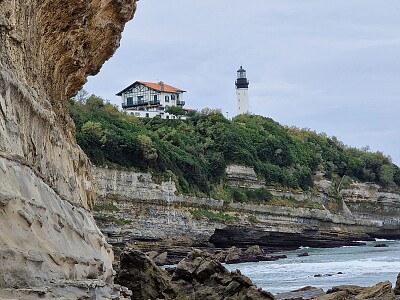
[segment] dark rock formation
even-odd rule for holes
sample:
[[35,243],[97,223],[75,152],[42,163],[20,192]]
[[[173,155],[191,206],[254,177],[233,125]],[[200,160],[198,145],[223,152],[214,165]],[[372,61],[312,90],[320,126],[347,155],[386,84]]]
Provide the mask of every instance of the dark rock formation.
[[344,246],[352,246],[365,245],[365,243],[355,242],[354,241],[359,240],[370,241],[374,240],[369,235],[360,233],[360,234],[351,233],[349,232],[323,231],[317,229],[309,230],[302,230],[302,232],[272,232],[257,228],[252,229],[236,226],[227,226],[223,229],[215,229],[215,233],[211,236],[210,241],[217,247],[229,247],[234,246],[241,247],[245,247],[253,245],[259,245],[265,247],[272,247],[292,249],[297,247],[304,246],[324,248],[328,248]]
[[150,259],[150,258],[143,253],[137,250],[131,250],[128,252],[124,252],[121,254],[120,263],[121,268],[115,281],[119,284],[128,287],[132,292],[131,299],[139,300],[156,299],[158,298],[163,299],[170,299],[175,297],[176,295],[169,285],[169,277],[167,273],[155,265]]
[[274,299],[274,295],[256,288],[247,277],[243,275],[238,271],[230,272],[219,263],[206,254],[198,250],[193,250],[186,258],[181,261],[173,271],[172,276],[159,268],[145,255],[139,251],[133,250],[132,251],[124,252],[121,257],[121,270],[116,280],[119,284],[124,285],[133,291],[132,299],[138,300],[157,299],[197,299],[220,300],[226,299],[237,300],[251,300]]
[[368,299],[375,299],[388,300],[395,299],[395,295],[391,287],[391,283],[389,281],[385,281],[377,284],[371,287],[363,287],[352,285],[347,285],[337,286],[330,289],[325,293],[322,289],[317,288],[309,286],[303,288],[295,291],[285,293],[281,293],[276,295],[276,299],[281,300],[287,300],[291,299],[296,300],[305,300],[309,299],[322,300],[348,300],[353,299],[357,300]]
[[394,291],[396,295],[400,295],[400,272],[399,275],[397,277],[396,284],[394,290]]
[[379,243],[381,244],[375,244],[374,247],[388,247],[388,245],[383,243]]
[[274,261],[288,257],[286,255],[266,256],[264,250],[257,245],[253,245],[244,251],[234,246],[224,251],[220,251],[216,254],[212,255],[214,259],[220,262],[224,262],[228,264],[234,264],[248,262],[272,261]]

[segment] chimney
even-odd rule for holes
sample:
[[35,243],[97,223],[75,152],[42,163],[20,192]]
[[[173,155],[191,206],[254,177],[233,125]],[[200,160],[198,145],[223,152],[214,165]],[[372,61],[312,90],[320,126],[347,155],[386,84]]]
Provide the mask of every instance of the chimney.
[[163,81],[160,81],[159,84],[161,92],[162,91],[164,91],[164,85]]

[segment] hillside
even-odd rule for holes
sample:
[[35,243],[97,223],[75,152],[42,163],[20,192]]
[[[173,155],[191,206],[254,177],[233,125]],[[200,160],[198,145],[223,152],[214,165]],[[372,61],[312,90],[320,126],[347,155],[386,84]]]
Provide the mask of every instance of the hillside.
[[[400,184],[400,169],[391,162],[390,158],[379,152],[374,153],[346,146],[335,137],[329,137],[325,134],[305,129],[284,127],[270,118],[254,115],[240,115],[229,121],[219,111],[206,109],[201,112],[191,112],[190,120],[141,119],[119,112],[117,108],[96,96],[92,95],[85,101],[70,100],[70,114],[76,125],[76,135],[78,143],[95,165],[142,171],[151,171],[154,177],[163,180],[173,179],[180,193],[196,195],[205,195],[220,199],[227,197],[225,185],[225,170],[228,164],[237,164],[253,167],[259,179],[264,179],[267,185],[305,191],[313,191],[313,175],[320,170],[328,180],[332,180],[336,186],[344,187],[352,181],[373,182],[390,191],[398,191]],[[242,191],[227,191],[238,200],[245,200],[249,197],[267,197],[261,190],[261,195],[250,195]]]

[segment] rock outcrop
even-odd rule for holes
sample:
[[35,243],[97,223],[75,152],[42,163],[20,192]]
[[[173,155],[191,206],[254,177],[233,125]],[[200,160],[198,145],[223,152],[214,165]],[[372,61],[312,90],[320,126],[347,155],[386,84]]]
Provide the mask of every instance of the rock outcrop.
[[397,277],[396,284],[394,290],[394,291],[396,295],[400,295],[400,272]]
[[132,299],[138,300],[157,299],[197,299],[220,300],[224,299],[237,300],[260,300],[264,299],[273,300],[274,296],[268,292],[257,289],[249,279],[238,271],[230,272],[219,263],[208,255],[197,250],[190,252],[188,256],[179,263],[171,275],[157,267],[149,258],[139,251],[133,250],[121,253],[121,270],[116,281],[120,284],[126,286],[133,291]]
[[77,286],[87,291],[87,285],[101,289],[112,280],[113,272],[111,265],[113,257],[112,252],[89,212],[94,205],[95,195],[91,180],[90,162],[75,142],[74,125],[68,114],[68,101],[82,86],[87,76],[96,74],[105,60],[111,56],[119,44],[120,35],[125,23],[132,18],[135,10],[135,0],[42,1],[26,0],[2,0],[0,4],[0,222],[1,226],[0,237],[1,244],[0,261],[0,288],[31,287],[53,284],[58,286],[69,285],[71,281],[78,282]]
[[325,293],[322,289],[309,286],[295,291],[283,293],[276,295],[276,299],[281,300],[306,300],[310,299],[319,300],[348,300],[353,299],[357,300],[370,299],[376,299],[389,300],[396,299],[395,295],[390,282],[389,281],[385,281],[370,287],[363,287],[352,285],[347,285],[337,286],[330,289]]
[[247,188],[254,189],[261,188],[265,186],[265,181],[258,178],[253,168],[240,165],[229,165],[226,169],[226,173],[228,181],[229,186],[235,188]]

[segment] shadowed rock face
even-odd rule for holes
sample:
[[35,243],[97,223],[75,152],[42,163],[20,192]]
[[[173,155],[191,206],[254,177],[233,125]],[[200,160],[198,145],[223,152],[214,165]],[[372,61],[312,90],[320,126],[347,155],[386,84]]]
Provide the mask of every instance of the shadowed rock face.
[[130,288],[133,292],[131,299],[139,300],[156,299],[173,299],[177,300],[182,299],[233,300],[275,300],[274,296],[268,292],[259,289],[253,284],[249,278],[241,274],[240,271],[230,272],[221,264],[213,259],[208,255],[198,250],[191,251],[186,258],[181,261],[171,275],[159,268],[145,255],[139,251],[134,250],[126,251],[121,254],[121,270],[117,278],[117,282]]
[[15,286],[32,286],[51,281],[98,279],[110,282],[112,274],[111,264],[112,253],[89,212],[94,202],[94,190],[91,183],[90,163],[86,156],[76,144],[73,124],[68,114],[68,99],[81,89],[88,75],[96,74],[106,59],[110,57],[118,46],[121,33],[126,22],[132,18],[136,7],[136,0],[79,0],[75,1],[45,0],[0,0],[0,224],[2,229],[0,233],[1,248],[0,255],[0,287]]

